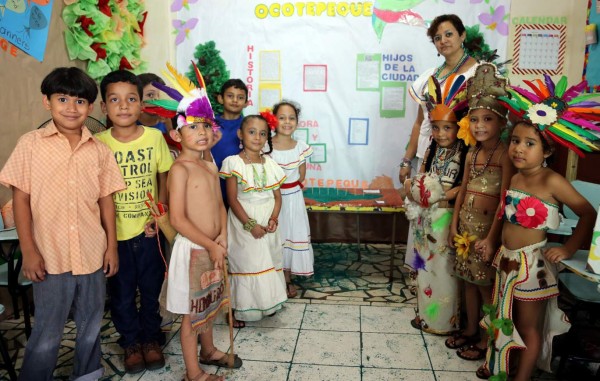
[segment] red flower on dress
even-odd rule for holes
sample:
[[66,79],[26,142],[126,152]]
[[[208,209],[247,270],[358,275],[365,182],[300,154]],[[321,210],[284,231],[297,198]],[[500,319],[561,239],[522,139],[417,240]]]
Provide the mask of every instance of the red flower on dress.
[[519,202],[516,208],[515,216],[518,223],[525,228],[535,228],[542,224],[546,220],[548,213],[546,206],[538,199],[534,197],[526,197]]

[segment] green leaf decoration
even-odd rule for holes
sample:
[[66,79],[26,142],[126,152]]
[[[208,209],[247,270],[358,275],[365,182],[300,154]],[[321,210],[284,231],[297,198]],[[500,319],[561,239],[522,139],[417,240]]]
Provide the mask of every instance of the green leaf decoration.
[[491,318],[495,317],[497,308],[496,307],[495,305],[488,304],[484,304],[482,308],[484,312],[484,314],[491,317]]
[[431,320],[433,321],[437,320],[437,319],[439,315],[440,307],[439,303],[435,302],[433,302],[425,308],[423,313]]
[[[120,68],[122,58],[126,58],[136,74],[146,71],[146,64],[141,58],[141,48],[143,43],[140,24],[144,19],[144,1],[130,1],[108,0],[108,6],[113,16],[110,17],[100,11],[97,0],[80,0],[63,7],[62,18],[66,26],[65,35],[65,41],[69,58],[88,61],[87,71],[90,76],[98,81],[110,72]],[[106,51],[106,57],[98,59],[97,53],[90,46],[96,43],[101,44]],[[84,27],[82,20],[93,20]]]
[[496,375],[492,375],[489,379],[489,381],[506,381],[508,380],[508,376],[506,372],[500,372]]

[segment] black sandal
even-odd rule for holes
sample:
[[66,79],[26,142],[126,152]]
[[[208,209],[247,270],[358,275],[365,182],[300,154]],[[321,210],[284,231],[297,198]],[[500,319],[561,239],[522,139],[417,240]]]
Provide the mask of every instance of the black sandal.
[[457,333],[456,333],[445,341],[445,346],[450,349],[460,349],[460,348],[478,343],[480,341],[480,337],[478,333],[470,336],[465,335],[462,331]]
[[410,321],[411,326],[416,329],[418,330],[422,330],[421,321],[418,317],[416,317]]

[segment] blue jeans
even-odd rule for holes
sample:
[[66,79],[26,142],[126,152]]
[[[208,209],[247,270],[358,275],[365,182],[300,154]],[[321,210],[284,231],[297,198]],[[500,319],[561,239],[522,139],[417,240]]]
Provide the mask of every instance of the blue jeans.
[[[143,233],[133,238],[118,242],[119,272],[108,280],[110,296],[111,316],[116,329],[121,336],[118,342],[122,347],[126,348],[137,343],[149,343],[154,341],[164,345],[164,335],[161,330],[161,318],[159,312],[159,295],[165,275],[165,265],[160,253],[156,237],[149,238]],[[137,290],[139,290],[140,298],[140,307],[138,312],[136,301]],[[165,242],[162,236],[160,242]]]
[[55,275],[47,273],[45,281],[33,284],[33,292],[35,307],[35,320],[31,336],[27,342],[22,366],[19,377],[20,381],[49,381],[53,380],[53,372],[56,365],[59,349],[68,315],[72,307],[77,330],[75,345],[74,367],[71,379],[80,381],[95,380],[101,377],[104,373],[104,369],[101,364],[100,331],[103,314],[106,291],[105,275],[101,269],[91,274],[73,276],[71,272]]

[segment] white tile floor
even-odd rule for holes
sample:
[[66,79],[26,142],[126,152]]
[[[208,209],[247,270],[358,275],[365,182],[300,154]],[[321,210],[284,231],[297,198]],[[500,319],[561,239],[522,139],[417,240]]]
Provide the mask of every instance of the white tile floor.
[[[445,338],[421,333],[410,326],[409,322],[414,316],[413,307],[324,304],[312,304],[306,300],[295,300],[274,316],[255,323],[248,323],[247,327],[234,330],[234,350],[244,361],[243,367],[237,370],[212,367],[202,367],[207,371],[225,375],[227,380],[240,380],[299,381],[310,380],[337,381],[341,380],[362,381],[408,380],[413,381],[463,381],[476,379],[474,372],[480,362],[468,362],[460,359],[443,345]],[[164,350],[168,365],[159,371],[146,371],[137,375],[127,375],[121,378],[110,376],[110,369],[107,369],[107,379],[139,380],[143,381],[166,380],[181,380],[184,373],[179,337],[173,331]],[[222,322],[215,325],[215,343],[221,350],[229,347],[229,327]],[[120,356],[107,354],[122,352],[116,344],[108,344],[105,352],[113,366],[121,363]]]

